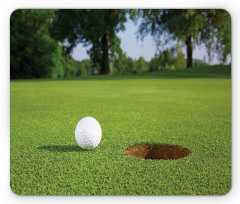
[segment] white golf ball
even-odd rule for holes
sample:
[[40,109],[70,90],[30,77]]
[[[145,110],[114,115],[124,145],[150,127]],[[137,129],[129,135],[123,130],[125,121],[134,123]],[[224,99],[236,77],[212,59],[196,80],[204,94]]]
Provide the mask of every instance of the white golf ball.
[[101,127],[99,123],[95,118],[89,117],[83,117],[78,123],[75,130],[75,137],[78,144],[81,148],[89,150],[96,148],[100,142],[102,136],[102,132]]

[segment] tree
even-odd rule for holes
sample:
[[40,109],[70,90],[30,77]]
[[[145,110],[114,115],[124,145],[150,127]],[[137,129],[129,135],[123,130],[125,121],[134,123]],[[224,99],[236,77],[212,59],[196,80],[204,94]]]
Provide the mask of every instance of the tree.
[[169,67],[173,67],[175,62],[174,57],[175,51],[172,47],[172,49],[167,49],[161,52],[160,51],[159,58],[159,59],[161,63],[161,69],[168,69]]
[[175,68],[178,69],[186,68],[186,61],[185,56],[182,50],[182,47],[178,44],[177,43],[176,50],[175,64],[174,62],[175,66]]
[[88,52],[93,63],[95,67],[99,72],[101,74],[109,74],[110,70],[109,63],[109,54],[113,55],[116,53],[121,54],[120,41],[116,35],[119,30],[124,30],[124,26],[123,24],[126,20],[125,14],[125,10],[113,9],[86,9],[84,10],[58,10],[53,21],[52,36],[64,44],[64,48],[67,53],[70,53],[75,46],[79,43],[83,43],[84,46],[92,46]]
[[51,23],[51,19],[54,14],[54,10],[42,10],[38,9],[34,10],[29,9],[27,10],[21,9],[23,10],[17,10],[12,13],[10,20],[10,78],[26,78],[53,77],[59,77],[63,76],[63,72],[60,61],[61,57],[61,48],[58,43],[49,37],[48,29]]
[[137,60],[137,65],[136,72],[139,73],[145,72],[149,71],[149,68],[147,63],[144,59],[143,57],[139,57],[138,62]]
[[128,57],[127,57],[126,53],[124,53],[120,56],[122,57],[115,57],[111,59],[113,66],[114,71],[113,72],[120,74],[132,74],[136,72],[137,67],[136,64],[138,63],[134,63],[134,60],[132,58]]
[[149,71],[156,71],[161,69],[160,64],[160,63],[159,59],[157,55],[154,55],[156,56],[152,58],[149,63]]
[[208,49],[209,56],[211,56],[211,52],[216,52],[218,55],[220,60],[225,61],[227,56],[231,51],[231,18],[228,12],[224,10],[218,10],[214,9],[210,10],[198,9],[170,9],[160,10],[155,9],[151,10],[140,10],[136,13],[132,14],[133,18],[137,15],[144,17],[139,28],[139,33],[142,38],[149,33],[153,36],[157,44],[157,46],[161,45],[162,46],[172,40],[176,40],[184,42],[187,48],[187,67],[192,67],[192,61],[193,43],[197,43],[199,44],[204,43]]
[[155,54],[155,57],[151,59],[151,60],[149,63],[149,69],[150,71],[154,71],[168,69],[178,69],[185,68],[186,66],[186,60],[184,54],[180,45],[178,43],[175,50],[174,48],[171,49],[166,49],[162,51],[159,52],[159,54]]
[[90,64],[89,60],[85,60],[80,62],[79,61],[75,61],[71,56],[64,54],[63,54],[61,59],[61,63],[64,71],[64,77],[66,78],[78,76],[84,76],[91,75],[91,62]]

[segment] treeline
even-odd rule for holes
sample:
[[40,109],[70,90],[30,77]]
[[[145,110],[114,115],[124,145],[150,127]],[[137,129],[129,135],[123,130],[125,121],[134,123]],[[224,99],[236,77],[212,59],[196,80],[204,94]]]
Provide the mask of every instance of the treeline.
[[113,60],[110,64],[111,68],[111,72],[115,74],[131,74],[147,72],[151,71],[166,70],[166,69],[170,70],[181,69],[186,68],[186,61],[185,56],[182,50],[179,45],[177,45],[177,49],[167,49],[161,52],[157,55],[148,62],[142,57],[136,60],[134,60],[131,58],[126,56],[125,52],[120,59]]
[[[137,59],[133,59],[129,57],[124,52],[121,56],[110,59],[110,74],[117,74],[124,75],[135,74],[154,71],[165,70],[171,70],[182,69],[186,68],[187,61],[183,52],[181,48],[177,45],[177,49],[167,49],[161,52],[153,58],[148,62],[142,57],[140,57]],[[66,78],[71,77],[86,76],[99,74],[98,70],[96,70],[93,64],[90,59],[88,60],[84,60],[80,62],[76,61],[68,56],[64,56],[61,61],[63,68],[63,73],[65,74],[60,76]],[[194,60],[193,66],[196,67],[202,66],[206,66],[208,64],[200,60]]]
[[[198,65],[202,62],[192,60],[192,55],[194,44],[204,43],[208,49],[209,58],[216,52],[222,61],[226,61],[226,57],[231,51],[231,19],[229,14],[224,10],[195,10],[187,9],[183,10],[153,9],[77,9],[71,10],[31,9],[21,9],[13,12],[10,19],[10,78],[55,78],[79,76],[85,76],[95,74],[131,74],[168,69],[179,69]],[[150,62],[146,62],[141,56],[139,59],[132,59],[125,54],[120,47],[120,40],[116,34],[125,29],[124,25],[128,18],[136,22],[141,20],[137,36],[143,39],[147,34],[151,34],[158,48],[162,48]],[[90,48],[87,52],[91,60],[78,62],[71,58],[71,53],[78,43]],[[167,43],[172,40],[179,43],[171,48],[166,48],[163,42]],[[182,49],[186,49],[187,59],[186,59]]]

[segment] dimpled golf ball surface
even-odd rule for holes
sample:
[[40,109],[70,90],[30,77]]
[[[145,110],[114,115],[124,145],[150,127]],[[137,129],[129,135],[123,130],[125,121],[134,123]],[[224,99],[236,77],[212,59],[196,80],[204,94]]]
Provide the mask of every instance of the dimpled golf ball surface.
[[84,117],[86,118],[82,118],[78,123],[75,130],[75,137],[78,144],[81,148],[89,150],[96,148],[100,142],[102,136],[102,132],[101,127],[97,120],[91,117]]

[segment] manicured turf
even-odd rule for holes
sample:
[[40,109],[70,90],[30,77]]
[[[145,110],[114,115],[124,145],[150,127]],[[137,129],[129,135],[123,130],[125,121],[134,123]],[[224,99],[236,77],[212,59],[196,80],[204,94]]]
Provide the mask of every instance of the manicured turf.
[[[33,195],[59,194],[64,195],[90,195],[94,194],[107,195],[144,195],[154,194],[158,195],[185,194],[225,194],[231,189],[231,72],[230,67],[217,67],[205,67],[186,70],[157,72],[134,76],[98,76],[68,80],[16,80],[10,82],[10,182],[11,188],[16,194]],[[189,148],[192,152],[190,156],[176,160],[148,160],[132,157],[125,154],[125,149],[141,143],[166,144],[176,145]],[[78,147],[74,137],[75,128],[79,120],[86,116],[91,116],[97,119],[102,127],[103,133],[102,139],[98,147],[92,151],[85,151]]]

